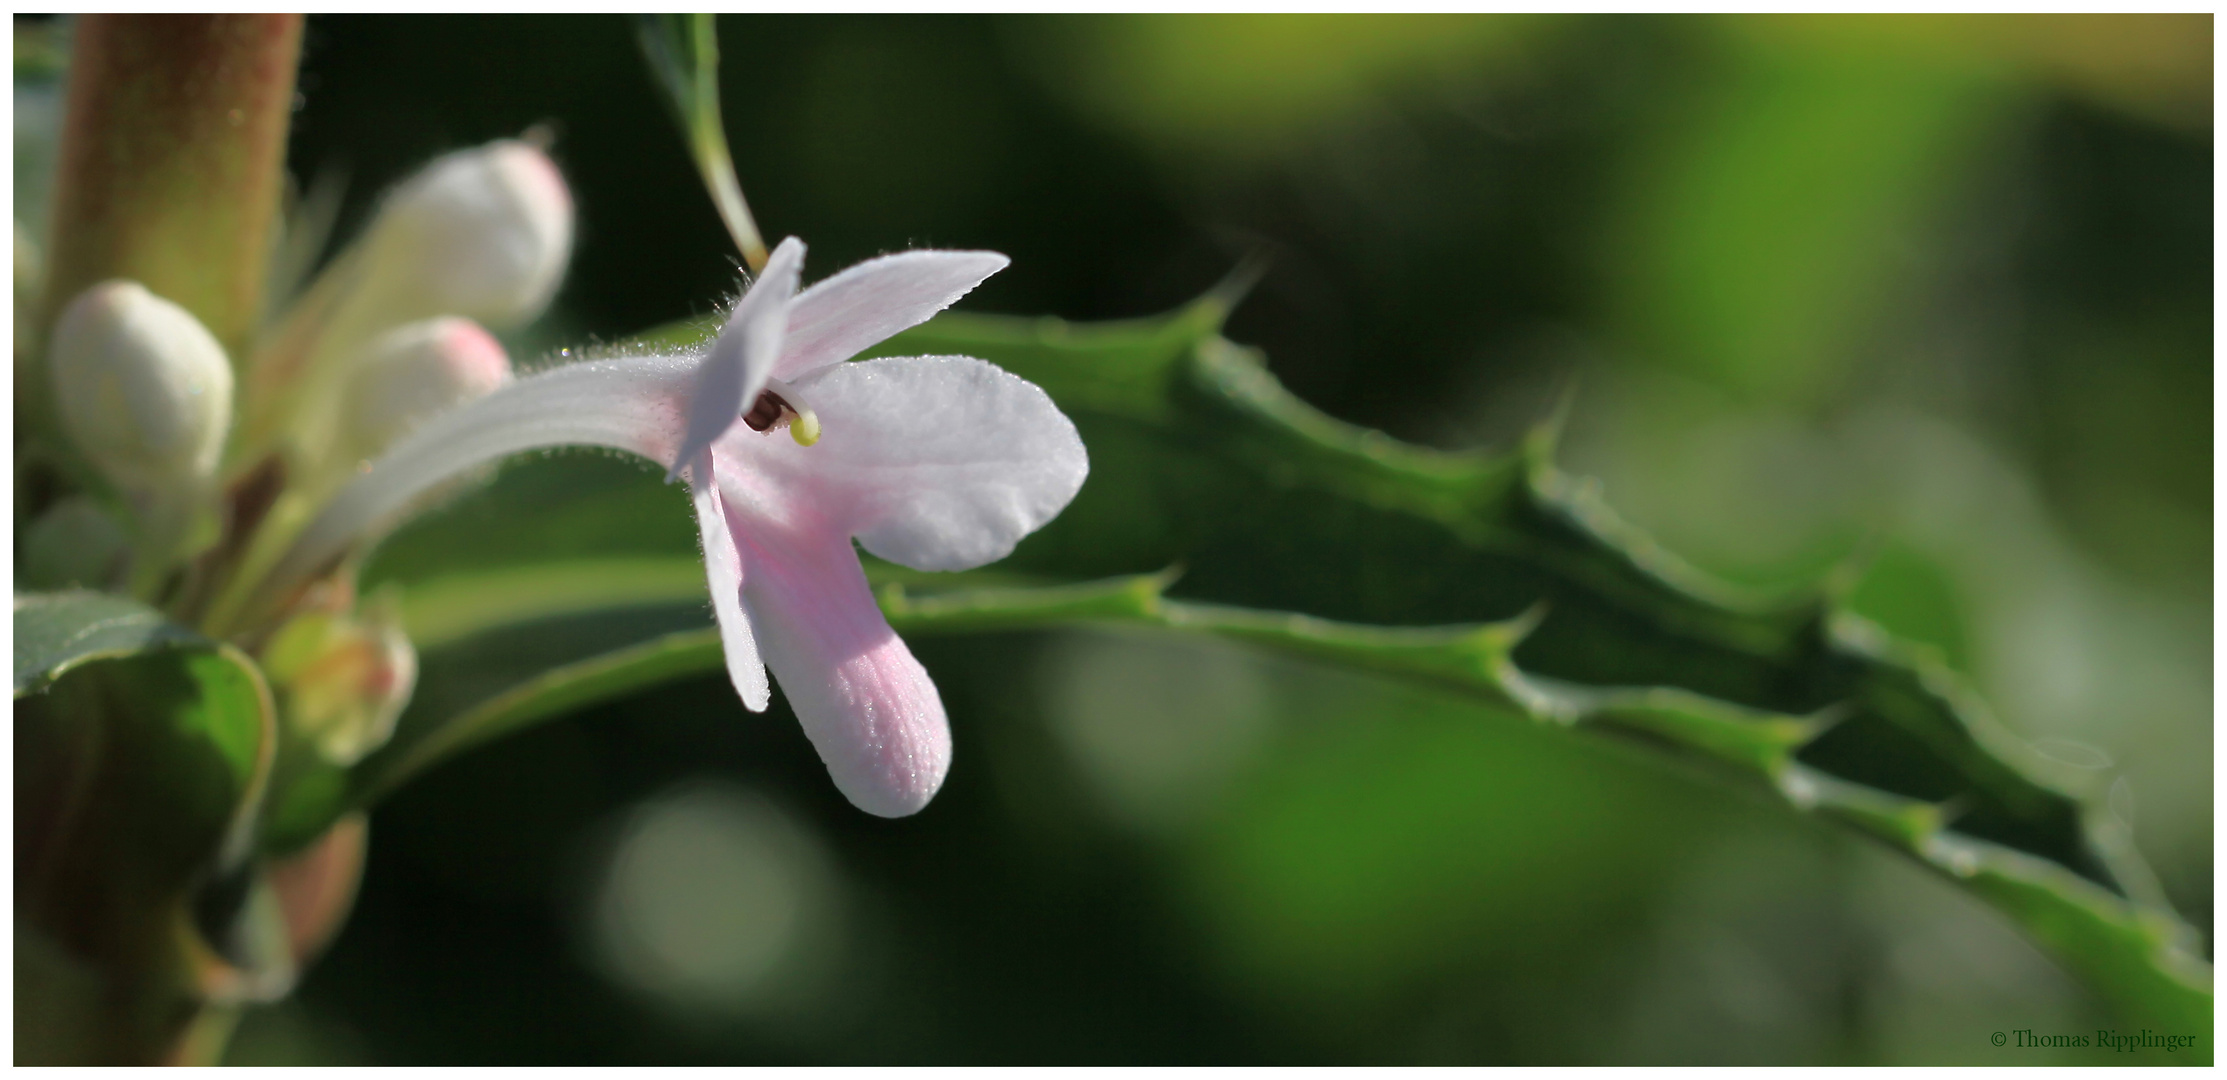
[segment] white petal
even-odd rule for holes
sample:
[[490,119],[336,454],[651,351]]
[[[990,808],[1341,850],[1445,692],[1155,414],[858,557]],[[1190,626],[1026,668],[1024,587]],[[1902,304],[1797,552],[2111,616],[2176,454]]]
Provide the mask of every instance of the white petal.
[[985,251],[912,251],[861,262],[801,293],[790,306],[787,342],[772,375],[788,381],[819,367],[839,362],[895,334],[923,322],[966,295],[982,281],[1011,263],[1000,253]]
[[269,577],[264,589],[277,596],[317,571],[353,543],[375,531],[430,490],[474,468],[522,451],[566,445],[602,446],[631,452],[662,463],[674,460],[685,392],[693,384],[698,361],[687,356],[654,356],[578,363],[526,377],[464,406],[432,418],[406,436],[340,492],[300,536]]
[[750,569],[743,592],[769,667],[839,790],[861,810],[883,817],[902,817],[923,809],[940,787],[951,763],[951,743],[945,712],[934,684],[877,608],[848,537],[806,513],[784,521],[761,516],[762,498],[745,489],[753,479],[721,472],[721,481],[730,527]]
[[1073,498],[1088,473],[1088,456],[1073,425],[1039,387],[983,361],[965,357],[882,358],[825,367],[792,384],[818,415],[823,433],[816,445],[801,448],[781,432],[756,433],[739,427],[716,447],[740,468],[782,489],[781,502],[810,507],[831,525],[853,534],[873,554],[919,570],[957,570],[979,566],[1006,556],[1019,540],[1057,515]]
[[764,712],[770,700],[769,680],[744,609],[742,588],[747,571],[733,537],[722,501],[711,454],[706,450],[690,466],[691,493],[699,525],[710,595],[721,637],[730,678],[744,705],[753,712]]
[[736,306],[703,363],[688,406],[687,425],[678,458],[669,463],[668,481],[677,476],[683,466],[730,428],[757,397],[782,350],[788,322],[788,307],[798,285],[805,248],[802,242],[790,236],[774,250],[762,274]]

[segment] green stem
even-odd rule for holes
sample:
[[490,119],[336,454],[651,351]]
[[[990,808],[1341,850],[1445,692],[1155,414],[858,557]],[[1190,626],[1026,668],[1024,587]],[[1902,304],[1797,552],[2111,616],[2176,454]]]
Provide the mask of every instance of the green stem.
[[768,252],[741,190],[724,132],[718,89],[718,52],[714,14],[690,14],[694,31],[694,107],[690,133],[692,145],[701,172],[724,221],[752,273],[761,272],[769,259]]
[[752,273],[761,272],[770,257],[741,190],[724,133],[719,100],[718,73],[719,55],[714,14],[637,15],[640,43],[653,74],[667,98],[714,204]]

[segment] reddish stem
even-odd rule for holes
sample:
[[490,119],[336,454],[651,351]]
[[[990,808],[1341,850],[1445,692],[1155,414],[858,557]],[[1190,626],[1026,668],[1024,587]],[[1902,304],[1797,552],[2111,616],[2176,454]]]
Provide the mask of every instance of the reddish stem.
[[53,215],[46,321],[85,287],[113,277],[131,278],[193,312],[238,360],[257,323],[280,192],[285,141],[292,107],[302,24],[299,14],[243,15],[86,15],[76,22]]

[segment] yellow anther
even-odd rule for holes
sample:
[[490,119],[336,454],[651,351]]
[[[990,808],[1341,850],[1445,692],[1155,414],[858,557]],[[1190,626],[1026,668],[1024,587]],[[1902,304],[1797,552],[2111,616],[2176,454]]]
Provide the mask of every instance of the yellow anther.
[[793,439],[798,445],[806,447],[812,446],[820,439],[821,427],[815,413],[806,408],[797,408],[792,405],[791,419],[788,428]]

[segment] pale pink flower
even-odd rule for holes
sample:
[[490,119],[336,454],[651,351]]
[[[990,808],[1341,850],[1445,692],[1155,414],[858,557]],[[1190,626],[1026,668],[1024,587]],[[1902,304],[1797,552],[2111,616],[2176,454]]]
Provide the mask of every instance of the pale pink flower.
[[948,726],[936,687],[876,607],[851,541],[880,557],[919,570],[960,570],[993,562],[1066,507],[1088,472],[1087,454],[1073,426],[1040,388],[983,361],[966,357],[913,357],[841,362],[947,307],[1009,261],[992,252],[916,251],[869,260],[798,294],[804,244],[785,240],[704,353],[624,357],[573,364],[523,378],[413,430],[340,495],[305,532],[272,575],[281,591],[312,575],[428,490],[490,460],[537,448],[572,444],[613,447],[648,457],[689,480],[731,681],[748,709],[767,707],[769,665],[840,790],[870,814],[900,816],[921,810],[941,784],[951,760]]

